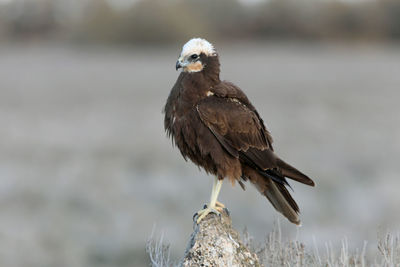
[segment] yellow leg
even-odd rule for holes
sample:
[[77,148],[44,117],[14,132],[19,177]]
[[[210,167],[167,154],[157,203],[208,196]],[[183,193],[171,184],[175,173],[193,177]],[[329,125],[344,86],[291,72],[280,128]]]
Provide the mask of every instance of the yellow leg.
[[210,213],[212,212],[219,215],[222,211],[225,206],[221,203],[217,201],[218,196],[222,185],[222,180],[219,180],[216,176],[214,180],[211,196],[210,199],[210,204],[204,209],[197,212],[198,217],[197,222],[198,223]]

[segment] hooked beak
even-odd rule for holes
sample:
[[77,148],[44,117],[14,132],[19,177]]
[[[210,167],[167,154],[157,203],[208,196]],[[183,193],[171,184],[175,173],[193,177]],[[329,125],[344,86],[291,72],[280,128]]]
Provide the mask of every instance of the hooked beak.
[[176,62],[176,70],[179,70],[177,69],[182,68],[182,66],[179,60]]

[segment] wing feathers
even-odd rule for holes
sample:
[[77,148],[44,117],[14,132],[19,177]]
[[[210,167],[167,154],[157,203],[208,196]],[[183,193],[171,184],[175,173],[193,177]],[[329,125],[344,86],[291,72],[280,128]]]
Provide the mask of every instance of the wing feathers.
[[238,151],[233,148],[230,144],[229,145],[226,139],[218,133],[211,127],[209,127],[210,130],[222,146],[231,156],[238,158],[239,156],[239,155]]
[[284,176],[304,184],[312,186],[315,186],[314,182],[308,177],[299,171],[295,168],[288,164],[282,160],[278,158],[277,159],[277,164],[281,171]]
[[273,151],[270,142],[269,133],[265,130],[262,122],[258,117],[256,113],[251,110],[243,103],[237,99],[225,98],[216,96],[212,96],[205,99],[197,105],[197,111],[201,120],[210,130],[225,150],[232,156],[241,160],[261,173],[263,176],[268,177],[267,170],[277,170],[280,174],[274,180],[279,183],[289,185],[283,177],[287,177],[296,181],[312,186],[314,186],[314,182],[308,177],[276,156]]
[[238,100],[234,101],[229,98],[223,98],[215,96],[210,96],[199,103],[196,108],[200,118],[203,122],[214,134],[218,139],[224,138],[225,148],[229,151],[228,146],[237,151],[246,151],[250,148],[256,148],[260,150],[264,150],[269,148],[269,144],[264,135],[261,123],[257,118],[256,114],[249,109],[242,103]]
[[241,152],[242,155],[252,161],[256,166],[262,170],[272,169],[277,167],[276,158],[276,157],[273,152],[274,151],[268,150],[270,149],[261,150],[254,148],[250,148],[242,153]]
[[[299,215],[299,208],[297,204],[294,200],[285,186],[290,187],[285,177],[314,187],[314,182],[308,177],[276,156],[271,145],[272,139],[257,112],[248,100],[240,90],[235,93],[235,88],[230,84],[226,84],[225,88],[219,88],[219,91],[214,91],[214,95],[202,100],[197,106],[197,111],[201,120],[208,128],[227,152],[231,156],[239,159],[242,167],[242,176],[243,180],[248,179],[252,181],[263,195],[267,197],[274,207],[292,222],[296,224],[300,224]],[[238,176],[237,178],[241,186],[243,185]]]

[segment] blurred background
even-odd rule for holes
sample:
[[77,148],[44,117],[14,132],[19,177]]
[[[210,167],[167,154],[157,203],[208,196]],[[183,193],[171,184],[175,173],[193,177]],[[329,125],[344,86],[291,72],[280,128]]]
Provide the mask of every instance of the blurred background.
[[164,134],[162,108],[178,74],[174,67],[183,44],[192,37],[204,37],[216,46],[222,66],[222,78],[232,81],[243,89],[263,117],[275,140],[275,149],[279,155],[314,179],[317,188],[310,188],[292,182],[293,195],[301,207],[303,227],[297,228],[275,212],[270,204],[250,185],[244,193],[239,186],[224,185],[220,197],[231,212],[235,229],[246,228],[261,243],[279,218],[284,239],[299,239],[310,250],[320,248],[322,252],[329,241],[334,248],[346,236],[351,249],[360,248],[367,240],[370,259],[374,259],[377,237],[388,230],[395,233],[400,230],[400,163],[400,92],[400,2],[396,0],[271,0],[233,1],[189,0],[0,0],[0,266],[149,266],[145,245],[152,232],[171,244],[171,257],[178,259],[182,256],[192,230],[192,215],[208,201],[213,179],[191,163],[186,163]]

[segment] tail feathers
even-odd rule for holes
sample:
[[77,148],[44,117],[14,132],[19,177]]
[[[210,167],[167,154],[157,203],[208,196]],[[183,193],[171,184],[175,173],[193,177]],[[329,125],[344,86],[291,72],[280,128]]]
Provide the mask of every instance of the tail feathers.
[[291,222],[297,225],[301,225],[300,219],[298,214],[299,212],[299,208],[297,204],[291,196],[287,189],[282,184],[271,181],[268,185],[268,187],[262,192],[268,199],[277,211],[281,213]]
[[284,176],[304,184],[312,186],[315,186],[314,182],[307,176],[299,171],[298,170],[282,160],[278,158],[277,159],[277,164],[280,169],[283,175]]
[[[281,213],[291,222],[295,224],[300,225],[299,211],[299,207],[295,201],[291,196],[285,185],[281,182],[277,182],[274,180],[261,174],[255,170],[248,168],[246,171],[246,176],[256,187],[271,203],[276,210]],[[272,172],[270,175],[275,176]],[[276,177],[279,178],[283,177]]]

